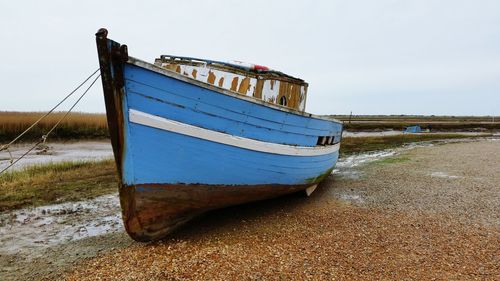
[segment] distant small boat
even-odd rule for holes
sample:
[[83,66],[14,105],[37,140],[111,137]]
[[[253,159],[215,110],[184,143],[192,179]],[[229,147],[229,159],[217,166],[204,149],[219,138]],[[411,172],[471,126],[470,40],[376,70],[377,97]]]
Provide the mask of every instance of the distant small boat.
[[237,62],[228,63],[180,56],[162,56],[151,64],[129,56],[127,47],[107,38],[108,30],[100,29],[96,34],[97,46],[109,128],[120,183],[119,190],[124,224],[129,235],[135,240],[146,241],[161,239],[177,227],[203,212],[222,207],[275,197],[285,194],[305,190],[308,195],[332,172],[338,158],[343,123],[331,118],[304,113],[308,84],[302,80],[262,66]]
[[406,127],[405,131],[403,132],[408,133],[421,133],[422,131],[421,127],[417,125],[413,126],[410,126]]

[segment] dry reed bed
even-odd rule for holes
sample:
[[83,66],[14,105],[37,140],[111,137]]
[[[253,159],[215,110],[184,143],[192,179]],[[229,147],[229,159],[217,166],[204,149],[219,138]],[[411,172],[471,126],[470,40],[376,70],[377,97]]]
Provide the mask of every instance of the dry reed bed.
[[[106,116],[104,114],[75,112],[69,114],[53,132],[51,137],[55,139],[95,138],[104,138],[108,136]],[[46,113],[44,112],[5,112],[0,112],[0,141],[4,142],[12,140],[42,116]],[[64,116],[65,112],[55,112],[46,117],[23,137],[23,140],[29,140],[38,139],[43,135]]]

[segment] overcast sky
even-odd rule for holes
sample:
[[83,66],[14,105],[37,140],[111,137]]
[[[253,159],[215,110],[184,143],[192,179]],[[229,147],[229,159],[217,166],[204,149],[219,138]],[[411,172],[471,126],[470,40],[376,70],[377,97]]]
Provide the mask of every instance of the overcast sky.
[[[304,79],[309,83],[307,111],[318,114],[401,114],[468,115],[500,115],[500,1],[475,0],[467,1],[451,0],[406,0],[293,1],[36,1],[0,1],[0,110],[37,111],[47,110],[89,74],[98,67],[94,34],[101,26],[108,29],[110,38],[128,45],[130,55],[151,62],[161,54],[173,54],[221,60],[237,60],[261,64]],[[78,111],[105,112],[100,82],[77,107]]]

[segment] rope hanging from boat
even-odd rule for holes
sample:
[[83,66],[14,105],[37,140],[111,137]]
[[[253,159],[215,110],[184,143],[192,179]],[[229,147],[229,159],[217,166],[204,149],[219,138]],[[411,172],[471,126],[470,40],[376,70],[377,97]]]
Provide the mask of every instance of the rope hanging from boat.
[[[0,171],[0,175],[6,171],[20,160],[30,153],[34,149],[40,144],[45,142],[54,129],[63,121],[74,108],[88,92],[97,81],[101,75],[99,74],[94,79],[84,92],[80,96],[66,112],[51,128],[48,132],[41,137],[31,148],[18,158],[13,161],[12,157],[9,165],[5,168]],[[57,104],[48,112],[41,117],[14,139],[9,143],[0,147],[0,151],[7,150],[11,156],[9,149],[11,145],[18,140],[42,120],[50,114],[60,105],[71,96],[79,89],[89,81],[100,69],[100,67],[90,75],[80,84],[72,91],[67,95]]]

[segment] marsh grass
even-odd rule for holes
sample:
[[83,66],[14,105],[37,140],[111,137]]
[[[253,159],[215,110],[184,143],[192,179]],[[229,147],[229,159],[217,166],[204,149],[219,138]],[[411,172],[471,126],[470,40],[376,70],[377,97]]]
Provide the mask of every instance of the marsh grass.
[[116,169],[113,160],[104,160],[95,162],[88,161],[68,162],[54,163],[30,166],[24,169],[7,173],[0,175],[0,211],[15,209],[31,206],[38,206],[58,202],[75,201],[98,196],[116,191],[118,185]]
[[[70,113],[52,133],[51,136],[52,139],[92,139],[105,138],[109,137],[106,118],[105,114],[81,113]],[[39,118],[45,114],[45,112],[0,112],[0,142],[7,142],[13,139],[21,133]],[[26,141],[40,139],[42,135],[48,132],[53,125],[57,123],[60,118],[64,116],[65,112],[54,112],[48,116],[25,135],[20,141]]]

